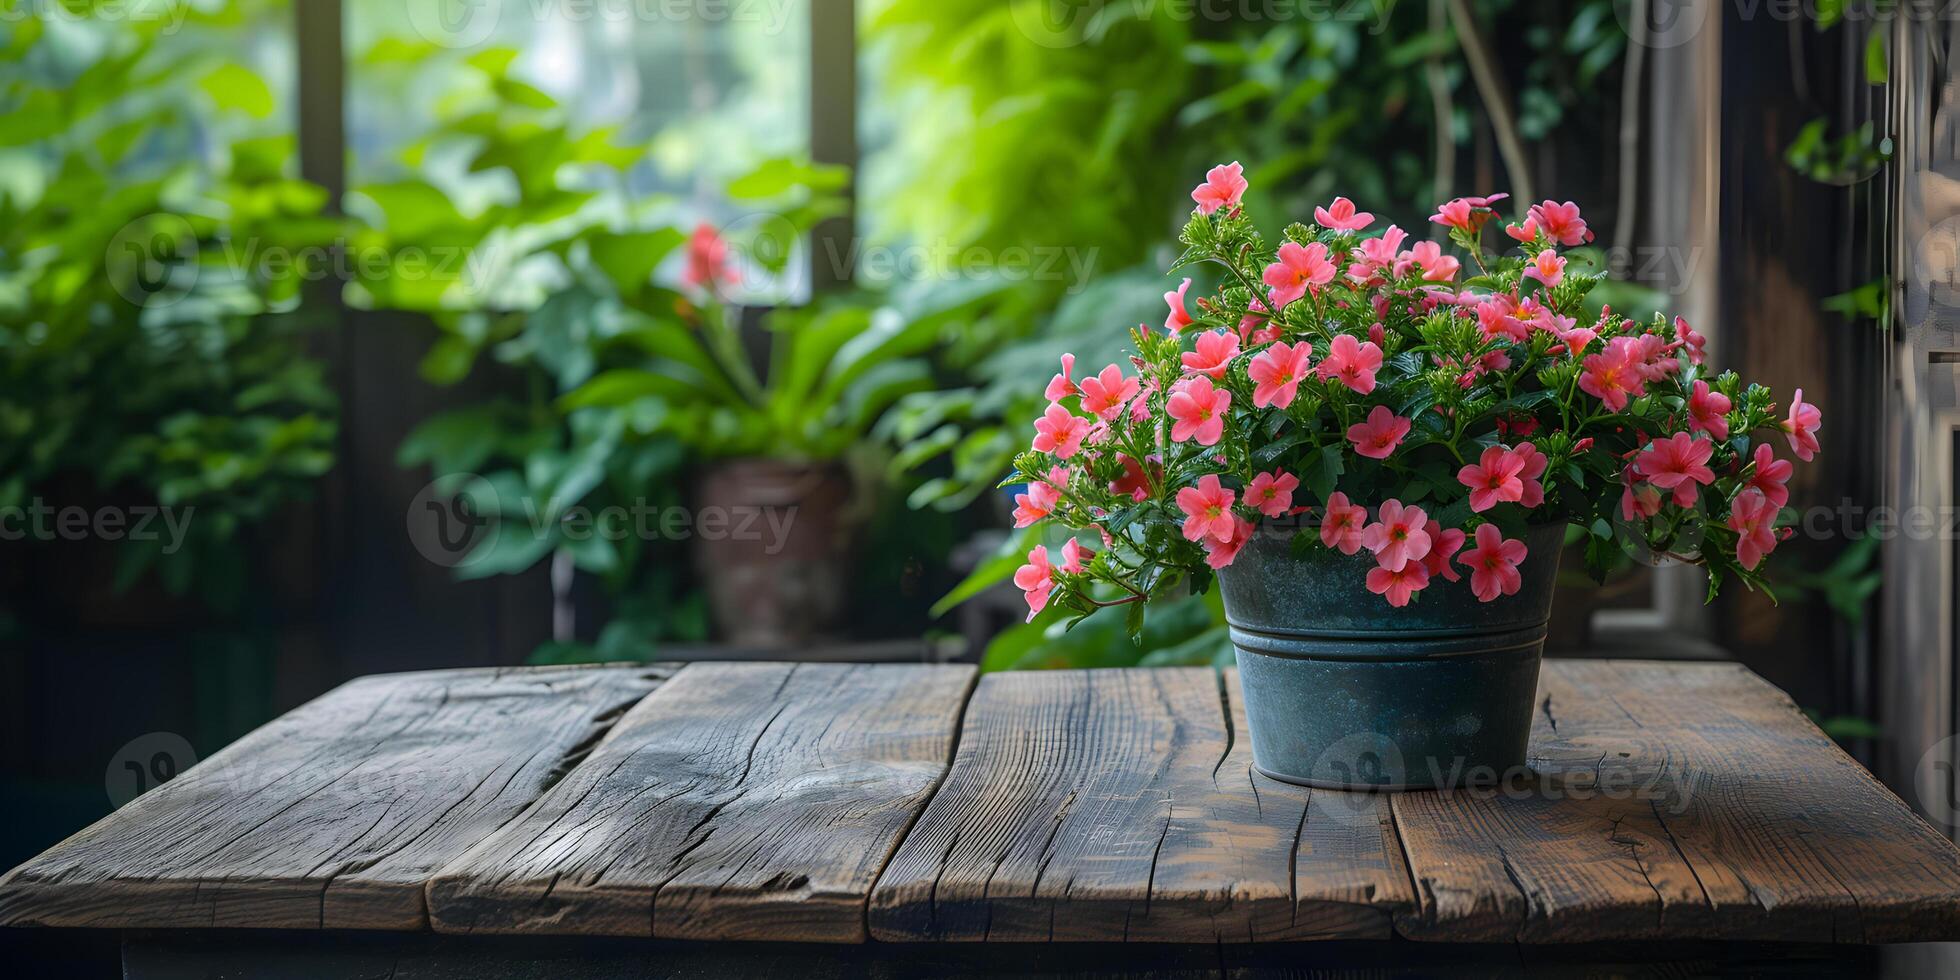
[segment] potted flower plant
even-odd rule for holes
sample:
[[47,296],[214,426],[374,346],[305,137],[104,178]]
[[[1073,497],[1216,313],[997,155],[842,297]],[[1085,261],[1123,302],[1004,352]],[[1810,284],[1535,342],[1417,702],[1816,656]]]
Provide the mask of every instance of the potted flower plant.
[[1033,615],[1052,605],[1085,616],[1101,607],[1131,603],[1134,627],[1146,602],[1218,580],[1245,693],[1255,764],[1271,777],[1308,784],[1389,789],[1438,785],[1522,765],[1562,537],[1569,523],[1588,529],[1587,563],[1602,568],[1621,552],[1707,565],[1712,593],[1728,578],[1760,587],[1763,560],[1790,531],[1777,526],[1794,458],[1813,459],[1821,414],[1797,392],[1783,411],[1767,389],[1704,370],[1702,338],[1683,320],[1586,310],[1583,300],[1601,278],[1572,268],[1560,251],[1592,238],[1576,205],[1544,201],[1502,229],[1510,255],[1486,253],[1483,234],[1503,196],[1450,200],[1431,219],[1461,254],[1409,235],[1338,198],[1269,245],[1240,206],[1246,183],[1238,163],[1213,168],[1197,190],[1178,268],[1210,263],[1223,269],[1218,290],[1195,297],[1189,279],[1169,294],[1163,327],[1138,326],[1130,363],[1080,371],[1069,356],[1048,388],[1049,403],[1007,482],[1028,482],[1015,513],[1017,526],[1048,522],[1075,529],[1057,553],[1035,546],[1015,576]]

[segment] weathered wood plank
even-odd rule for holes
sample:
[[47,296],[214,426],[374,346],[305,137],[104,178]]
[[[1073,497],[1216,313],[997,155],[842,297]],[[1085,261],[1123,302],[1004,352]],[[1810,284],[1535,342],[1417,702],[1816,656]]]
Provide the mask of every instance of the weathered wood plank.
[[438,932],[566,934],[848,942],[865,939],[864,905],[877,874],[946,771],[974,669],[966,666],[730,663],[690,665],[627,715],[585,763],[522,816],[443,870],[429,887],[432,924]]
[[372,676],[351,682],[265,726],[12,872],[0,884],[0,925],[140,928],[144,927],[426,929],[424,887],[433,872],[511,819],[578,761],[618,717],[670,674],[671,667],[647,667],[475,669]]
[[1535,777],[1490,789],[1397,795],[1393,807],[1422,903],[1398,919],[1398,931],[1422,939],[1540,943],[1659,938],[1858,942],[1960,939],[1960,854],[1810,723],[1782,693],[1738,665],[1551,660],[1543,671],[1533,745]]
[[885,872],[872,896],[870,919],[873,937],[892,942],[932,940],[1198,942],[1389,936],[1391,913],[1414,900],[1383,796],[1312,791],[1270,780],[1251,771],[1236,678],[1201,668],[989,674],[974,695],[951,774]]

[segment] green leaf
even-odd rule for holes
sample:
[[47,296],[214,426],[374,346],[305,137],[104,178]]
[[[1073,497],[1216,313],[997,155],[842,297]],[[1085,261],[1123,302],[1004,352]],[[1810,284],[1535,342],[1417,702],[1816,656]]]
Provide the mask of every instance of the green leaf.
[[1867,82],[1874,85],[1886,84],[1889,80],[1889,61],[1886,38],[1888,33],[1883,30],[1873,30],[1867,41],[1864,54],[1865,73]]
[[1345,471],[1342,450],[1337,446],[1330,445],[1321,448],[1317,465],[1309,465],[1308,472],[1304,474],[1308,487],[1320,501],[1324,502],[1334,493],[1339,480]]
[[266,118],[274,111],[273,95],[263,79],[249,69],[234,62],[225,62],[199,80],[200,87],[216,104],[220,110],[240,110],[255,118]]
[[654,271],[661,261],[686,239],[679,230],[669,227],[647,232],[621,233],[597,233],[586,239],[592,261],[612,280],[622,297],[633,297],[648,283]]
[[1018,531],[1008,537],[992,557],[981,563],[967,577],[933,605],[929,612],[936,620],[961,604],[993,586],[1011,579],[1015,571],[1026,562],[1026,555],[1037,532],[1035,528],[1026,528]]

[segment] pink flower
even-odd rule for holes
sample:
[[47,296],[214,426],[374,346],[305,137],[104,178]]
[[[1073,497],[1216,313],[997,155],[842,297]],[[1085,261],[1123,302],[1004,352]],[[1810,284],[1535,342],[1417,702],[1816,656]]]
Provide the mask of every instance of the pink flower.
[[1502,595],[1516,594],[1521,586],[1521,576],[1516,566],[1528,556],[1528,548],[1522,541],[1504,538],[1500,530],[1493,524],[1485,524],[1477,528],[1474,548],[1457,560],[1471,569],[1471,590],[1481,602],[1492,602]]
[[702,222],[697,225],[687,241],[685,268],[682,273],[682,281],[687,285],[697,287],[722,282],[732,282],[738,277],[729,263],[727,243],[712,225]]
[[1437,213],[1430,218],[1432,222],[1463,231],[1476,232],[1495,215],[1489,207],[1509,196],[1501,193],[1484,197],[1465,197],[1455,199],[1439,206]]
[[1231,541],[1235,531],[1232,509],[1236,494],[1232,490],[1223,488],[1216,474],[1205,474],[1196,486],[1181,488],[1176,495],[1176,503],[1186,516],[1182,529],[1185,539],[1196,542],[1210,536],[1223,541]]
[[1249,184],[1242,175],[1243,169],[1239,162],[1214,166],[1206,173],[1206,181],[1191,192],[1191,197],[1197,204],[1198,213],[1209,215],[1222,208],[1237,209]]
[[1707,464],[1714,448],[1713,441],[1696,437],[1684,432],[1677,432],[1668,439],[1652,441],[1636,458],[1635,470],[1656,487],[1672,490],[1674,502],[1683,508],[1692,505],[1698,497],[1697,484],[1706,485],[1714,482],[1714,474]]
[[1562,283],[1567,261],[1550,248],[1542,251],[1527,264],[1522,278],[1538,280],[1548,289],[1556,288]]
[[1203,332],[1197,338],[1195,343],[1196,351],[1181,354],[1181,360],[1185,369],[1219,379],[1224,377],[1231,362],[1239,353],[1239,338],[1232,333],[1222,330]]
[[1299,383],[1306,377],[1311,369],[1309,359],[1312,352],[1311,344],[1304,340],[1295,344],[1275,343],[1253,358],[1248,367],[1248,376],[1256,383],[1252,401],[1257,408],[1274,407],[1285,409],[1295,400]]
[[1265,268],[1262,279],[1271,289],[1268,299],[1272,308],[1278,309],[1302,297],[1310,288],[1316,291],[1333,279],[1336,269],[1327,258],[1328,250],[1324,243],[1314,242],[1304,247],[1289,241],[1280,246],[1276,261]]
[[1257,298],[1253,298],[1249,301],[1248,310],[1241,318],[1237,329],[1245,344],[1256,344],[1269,342],[1278,338],[1278,330],[1274,328],[1266,329],[1270,319],[1270,310]]
[[1229,391],[1215,388],[1210,378],[1199,375],[1179,384],[1167,399],[1166,410],[1175,421],[1172,430],[1172,441],[1182,442],[1195,438],[1200,445],[1209,446],[1216,445],[1222,436],[1224,422],[1232,397]]
[[[1524,442],[1515,447],[1511,454],[1524,464],[1517,475],[1523,484],[1523,492],[1519,502],[1522,507],[1529,509],[1539,506],[1544,502],[1545,494],[1540,478],[1548,468],[1549,459],[1530,442]],[[1575,445],[1574,452],[1582,451],[1579,446]],[[1531,427],[1537,427],[1534,420]]]
[[1524,486],[1520,474],[1524,466],[1524,459],[1500,446],[1491,446],[1484,450],[1478,463],[1466,465],[1458,471],[1458,480],[1470,490],[1470,507],[1473,512],[1481,513],[1502,502],[1517,502],[1523,498]]
[[1364,527],[1367,517],[1366,508],[1350,504],[1349,499],[1344,493],[1337,491],[1329,496],[1320,525],[1320,537],[1324,546],[1335,548],[1348,555],[1356,554],[1363,546]]
[[1427,515],[1420,507],[1405,507],[1397,500],[1389,499],[1380,506],[1378,522],[1368,525],[1363,531],[1363,545],[1374,553],[1380,566],[1391,571],[1401,571],[1407,563],[1420,561],[1430,550],[1432,542],[1427,530]]
[[1564,246],[1571,247],[1593,240],[1593,234],[1589,231],[1577,205],[1569,201],[1561,204],[1548,200],[1529,209],[1529,218],[1551,239]]
[[1207,554],[1206,564],[1214,570],[1229,566],[1253,534],[1253,525],[1247,520],[1234,514],[1233,518],[1234,526],[1231,539],[1225,540],[1215,537],[1208,537],[1201,543]]
[[1430,518],[1424,528],[1431,539],[1431,548],[1421,561],[1430,577],[1440,577],[1451,582],[1459,581],[1460,576],[1452,566],[1451,559],[1462,547],[1467,539],[1465,533],[1459,529],[1444,529],[1436,519]]
[[1299,487],[1299,479],[1293,475],[1279,470],[1274,472],[1257,474],[1245,490],[1245,502],[1267,517],[1278,518],[1291,508],[1294,491]]
[[1091,427],[1089,420],[1074,415],[1058,404],[1051,403],[1042,417],[1036,420],[1035,427],[1037,434],[1031,447],[1037,452],[1052,452],[1057,458],[1067,460],[1078,452]]
[[1394,570],[1378,566],[1367,573],[1366,584],[1369,591],[1385,597],[1391,606],[1399,608],[1407,605],[1415,593],[1427,587],[1430,573],[1422,562],[1410,562],[1399,569]]
[[1060,498],[1060,490],[1044,481],[1037,480],[1028,483],[1028,493],[1015,495],[1014,528],[1023,528],[1049,517]]
[[1342,334],[1334,337],[1327,356],[1317,368],[1321,378],[1336,378],[1353,391],[1364,395],[1373,391],[1376,384],[1376,374],[1383,362],[1383,352],[1375,343],[1358,341],[1351,335]]
[[1051,379],[1044,393],[1045,397],[1052,402],[1057,402],[1066,397],[1078,394],[1079,390],[1071,378],[1075,357],[1072,353],[1063,353],[1060,357],[1062,371]]
[[1373,408],[1365,422],[1356,423],[1348,428],[1346,435],[1349,441],[1354,444],[1358,455],[1376,459],[1387,459],[1410,430],[1412,423],[1410,419],[1395,416],[1387,407],[1378,405]]
[[1779,510],[1760,491],[1752,488],[1744,490],[1733,500],[1727,526],[1738,535],[1736,554],[1738,562],[1746,569],[1754,570],[1764,557],[1773,551],[1777,543],[1774,525]]
[[1607,409],[1618,413],[1626,408],[1631,398],[1645,394],[1646,375],[1638,343],[1633,337],[1614,337],[1603,352],[1585,357],[1578,385],[1582,390],[1600,399]]
[[1165,331],[1175,335],[1195,322],[1187,311],[1185,300],[1186,293],[1193,281],[1187,276],[1176,290],[1163,294],[1169,309],[1164,325]]
[[1535,219],[1529,217],[1521,224],[1506,225],[1504,230],[1507,235],[1517,241],[1527,245],[1536,241],[1539,230]]
[[1355,253],[1358,261],[1350,265],[1349,276],[1359,282],[1368,281],[1376,270],[1392,266],[1407,236],[1406,232],[1392,224],[1380,237],[1362,240],[1358,245]]
[[1083,574],[1086,569],[1086,561],[1091,560],[1095,557],[1095,552],[1083,549],[1077,539],[1071,538],[1062,546],[1062,553],[1063,561],[1059,567],[1061,571],[1072,574]]
[[1707,432],[1716,441],[1727,440],[1729,433],[1729,426],[1726,416],[1732,406],[1731,401],[1726,395],[1712,390],[1705,381],[1696,380],[1687,403],[1691,430]]
[[1132,377],[1124,377],[1119,366],[1111,364],[1107,366],[1097,375],[1084,378],[1080,384],[1082,409],[1103,420],[1110,421],[1119,416],[1125,403],[1138,394],[1140,387],[1139,379]]
[[1357,211],[1352,201],[1344,197],[1336,197],[1329,208],[1316,207],[1314,213],[1315,222],[1322,227],[1347,231],[1360,231],[1373,222],[1374,216],[1370,213]]
[[1787,482],[1793,474],[1794,466],[1790,461],[1777,459],[1771,447],[1766,442],[1755,445],[1753,460],[1755,468],[1747,487],[1761,492],[1772,506],[1779,510],[1788,503],[1789,497]]
[[1395,273],[1398,277],[1405,274],[1412,267],[1421,267],[1423,281],[1436,282],[1451,282],[1460,270],[1460,261],[1443,253],[1439,244],[1431,240],[1418,243],[1397,259]]
[[1691,364],[1701,365],[1705,358],[1705,349],[1707,338],[1693,329],[1684,318],[1677,316],[1673,322],[1678,340],[1686,347]]
[[1625,485],[1620,503],[1621,513],[1624,519],[1630,522],[1652,517],[1659,512],[1663,502],[1663,496],[1660,490],[1650,484],[1629,482]]
[[1045,608],[1054,587],[1053,572],[1046,547],[1038,545],[1028,553],[1028,563],[1018,568],[1013,577],[1014,584],[1023,590],[1030,610],[1027,618],[1029,622]]
[[1518,306],[1509,296],[1497,295],[1477,304],[1476,309],[1480,331],[1486,340],[1504,338],[1516,343],[1526,343],[1529,338],[1529,324],[1517,317]]
[[1815,433],[1821,426],[1821,412],[1816,406],[1804,403],[1802,389],[1798,388],[1795,393],[1787,418],[1780,423],[1793,452],[1801,460],[1810,462],[1821,447]]

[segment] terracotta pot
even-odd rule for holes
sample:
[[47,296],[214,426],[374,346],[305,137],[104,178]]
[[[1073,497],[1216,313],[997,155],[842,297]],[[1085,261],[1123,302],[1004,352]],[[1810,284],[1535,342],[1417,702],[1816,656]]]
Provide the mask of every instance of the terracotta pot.
[[769,459],[747,458],[714,462],[705,467],[696,484],[693,556],[705,586],[716,635],[723,642],[751,648],[789,648],[828,636],[837,625],[847,601],[852,537],[846,514],[852,490],[847,470],[835,464],[801,464]]

